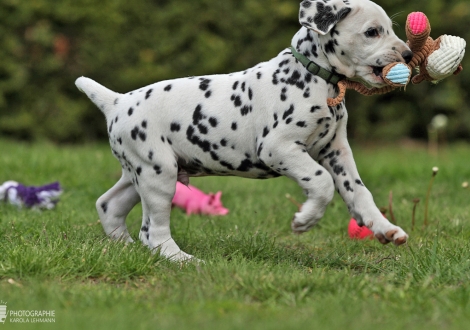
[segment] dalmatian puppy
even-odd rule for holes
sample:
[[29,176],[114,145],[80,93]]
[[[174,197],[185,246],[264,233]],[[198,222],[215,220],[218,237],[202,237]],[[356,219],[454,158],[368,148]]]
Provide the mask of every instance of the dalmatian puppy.
[[[125,223],[126,216],[138,202],[142,201],[143,217],[139,238],[149,248],[174,261],[188,260],[194,257],[181,250],[171,236],[170,229],[171,203],[177,181],[187,184],[190,177],[213,175],[266,179],[284,175],[296,181],[306,193],[307,200],[293,218],[291,226],[294,233],[302,233],[313,227],[321,218],[336,189],[359,224],[369,227],[381,243],[392,242],[397,245],[405,243],[408,237],[404,231],[384,218],[374,203],[372,196],[359,176],[346,135],[347,113],[344,102],[334,107],[327,106],[327,97],[336,97],[338,90],[336,85],[308,71],[294,55],[291,49],[287,47],[274,58],[241,72],[161,81],[125,94],[116,93],[88,78],[78,77],[76,84],[105,114],[112,152],[122,165],[122,177],[113,187],[98,199],[96,206],[105,232],[111,237],[132,242]],[[300,5],[299,19],[302,26],[292,39],[292,47],[325,70],[378,87],[385,86],[380,73],[383,66],[395,61],[408,62],[413,56],[407,45],[394,34],[391,21],[382,8],[369,0],[305,0]]]

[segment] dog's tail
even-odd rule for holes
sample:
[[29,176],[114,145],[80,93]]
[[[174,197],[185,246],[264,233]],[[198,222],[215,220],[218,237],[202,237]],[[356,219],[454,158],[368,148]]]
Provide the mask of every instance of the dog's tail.
[[80,77],[74,82],[79,90],[85,93],[88,97],[104,114],[107,117],[110,112],[114,109],[120,94],[113,91],[105,87],[100,84],[89,78],[84,77]]

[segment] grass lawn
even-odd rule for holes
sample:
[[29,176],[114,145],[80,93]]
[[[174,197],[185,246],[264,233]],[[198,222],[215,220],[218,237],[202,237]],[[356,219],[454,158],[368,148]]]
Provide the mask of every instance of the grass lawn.
[[[56,323],[13,323],[10,315],[0,329],[310,329],[468,329],[470,317],[470,188],[462,189],[462,183],[470,180],[470,145],[452,145],[441,151],[438,157],[432,157],[422,148],[398,146],[352,147],[363,180],[373,194],[378,206],[388,206],[389,191],[393,190],[393,211],[398,222],[411,236],[406,246],[382,245],[376,241],[353,241],[347,237],[348,211],[337,194],[319,225],[306,234],[296,236],[290,232],[290,221],[296,208],[284,195],[288,193],[301,202],[304,198],[301,189],[289,179],[281,178],[266,181],[213,177],[192,179],[190,183],[207,192],[223,190],[223,204],[231,210],[226,217],[188,216],[178,208],[172,211],[172,235],[183,250],[205,260],[205,264],[177,265],[154,255],[139,243],[126,245],[109,241],[104,235],[94,205],[97,198],[114,184],[120,176],[120,167],[106,144],[58,147],[47,143],[29,144],[0,140],[0,181],[15,180],[28,185],[40,185],[59,180],[65,189],[56,210],[48,211],[20,210],[10,205],[0,204],[0,305],[6,301],[8,310],[54,310]],[[440,166],[429,200],[429,226],[423,229],[424,201],[433,166]],[[141,210],[139,205],[128,217],[128,228],[136,240],[141,221]],[[414,198],[421,198],[416,211],[416,226],[412,232],[411,219]]]

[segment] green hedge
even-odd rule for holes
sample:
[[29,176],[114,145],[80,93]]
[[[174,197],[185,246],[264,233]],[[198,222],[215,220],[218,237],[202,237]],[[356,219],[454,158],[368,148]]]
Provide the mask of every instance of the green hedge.
[[[181,1],[158,0],[146,1],[100,0],[60,0],[0,0],[0,41],[0,134],[25,139],[48,139],[60,142],[76,142],[99,139],[106,137],[106,128],[101,113],[75,88],[74,81],[80,75],[88,76],[119,92],[125,92],[159,80],[196,75],[231,72],[244,69],[271,58],[288,45],[299,26],[297,18],[299,0],[215,0]],[[425,84],[408,87],[406,92],[395,92],[384,96],[364,97],[349,91],[348,102],[351,136],[357,139],[396,139],[404,136],[426,138],[426,126],[437,112],[446,114],[450,117],[449,139],[470,138],[470,120],[468,87],[470,78],[465,70],[459,76],[450,78],[436,86]],[[408,12],[424,11],[430,19],[433,27],[433,38],[445,33],[469,39],[470,31],[467,22],[470,12],[470,2],[450,0],[406,1],[398,0],[381,4],[389,14],[401,13],[393,19],[401,25],[395,31],[404,39],[404,22]],[[468,68],[469,61],[465,59],[464,68]]]

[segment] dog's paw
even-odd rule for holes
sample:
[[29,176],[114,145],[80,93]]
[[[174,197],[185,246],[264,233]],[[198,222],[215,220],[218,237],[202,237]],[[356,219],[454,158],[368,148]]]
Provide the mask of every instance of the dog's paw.
[[198,263],[203,263],[205,262],[201,260],[197,258],[196,258],[192,255],[186,253],[182,251],[179,251],[179,252],[175,254],[170,256],[166,256],[170,261],[175,262],[188,263],[190,262],[200,264]]
[[375,234],[375,236],[379,241],[380,243],[385,244],[392,242],[397,246],[401,245],[407,242],[408,238],[408,235],[399,227],[392,225],[390,226],[392,227],[385,231],[380,231],[376,232],[373,230]]
[[307,221],[305,222],[299,221],[297,216],[294,216],[291,222],[291,228],[294,234],[301,234],[310,230],[317,222],[318,221]]

